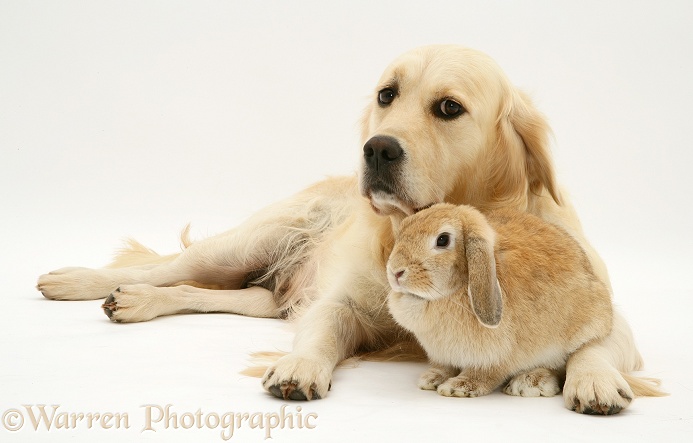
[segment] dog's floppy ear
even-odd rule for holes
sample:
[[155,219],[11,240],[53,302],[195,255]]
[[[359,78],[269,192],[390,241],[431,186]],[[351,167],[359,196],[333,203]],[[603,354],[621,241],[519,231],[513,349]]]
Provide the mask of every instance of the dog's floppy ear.
[[555,176],[554,168],[549,149],[549,142],[550,128],[542,114],[536,109],[527,95],[511,87],[511,92],[508,93],[507,101],[502,108],[501,123],[501,136],[506,143],[519,136],[521,142],[524,146],[524,163],[526,168],[525,175],[531,193],[539,194],[542,188],[546,189],[558,205],[562,204]]
[[498,326],[501,320],[502,312],[502,296],[496,273],[496,268],[492,242],[488,239],[474,233],[466,237],[465,250],[468,272],[468,291],[473,311],[477,318],[484,326],[492,328]]

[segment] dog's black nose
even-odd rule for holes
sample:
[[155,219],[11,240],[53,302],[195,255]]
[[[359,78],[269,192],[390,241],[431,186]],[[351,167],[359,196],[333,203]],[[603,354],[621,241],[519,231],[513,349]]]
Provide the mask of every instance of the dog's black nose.
[[363,149],[364,153],[364,157],[367,167],[375,171],[382,172],[383,169],[388,167],[402,159],[404,152],[399,143],[395,138],[388,136],[374,136],[365,144]]

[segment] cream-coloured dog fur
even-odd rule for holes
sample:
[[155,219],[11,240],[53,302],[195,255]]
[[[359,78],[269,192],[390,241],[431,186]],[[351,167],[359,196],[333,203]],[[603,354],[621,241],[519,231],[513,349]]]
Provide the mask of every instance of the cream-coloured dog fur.
[[[506,207],[526,211],[558,225],[575,237],[586,251],[599,278],[608,286],[607,269],[585,238],[578,219],[565,194],[558,188],[548,147],[549,127],[526,96],[517,90],[487,55],[457,46],[428,46],[410,51],[393,62],[383,73],[362,119],[363,153],[358,177],[333,178],[317,184],[287,200],[268,207],[235,229],[190,245],[179,255],[161,257],[133,242],[108,269],[65,268],[39,277],[38,288],[47,298],[61,300],[106,299],[103,309],[116,322],[146,321],[158,316],[186,312],[227,312],[260,317],[294,317],[298,323],[293,351],[276,362],[266,373],[262,385],[272,394],[289,399],[312,399],[327,396],[333,370],[340,361],[359,352],[380,349],[411,338],[389,315],[386,305],[388,289],[385,266],[400,219],[438,202],[469,204],[483,210]],[[564,393],[566,406],[579,412],[625,408],[636,394],[647,393],[645,388],[621,374],[639,369],[642,363],[626,321],[615,313],[611,335],[574,353],[568,363]]]

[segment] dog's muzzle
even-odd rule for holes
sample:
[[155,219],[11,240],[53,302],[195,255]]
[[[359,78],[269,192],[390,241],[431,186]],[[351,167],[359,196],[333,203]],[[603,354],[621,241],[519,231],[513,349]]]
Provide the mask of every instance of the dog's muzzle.
[[364,157],[364,189],[370,193],[378,191],[386,193],[395,196],[401,174],[401,166],[405,159],[405,153],[400,144],[394,137],[388,136],[375,136],[366,142],[363,149]]
[[408,215],[414,212],[414,206],[406,192],[407,187],[404,182],[404,170],[407,159],[406,153],[397,139],[391,136],[377,135],[366,142],[363,148],[364,159],[361,181],[361,188],[363,195],[369,199],[374,210],[381,215],[389,214],[396,210]]

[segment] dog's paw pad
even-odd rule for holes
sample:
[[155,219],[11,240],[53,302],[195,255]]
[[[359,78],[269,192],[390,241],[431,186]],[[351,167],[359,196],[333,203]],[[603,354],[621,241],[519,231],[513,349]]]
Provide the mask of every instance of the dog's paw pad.
[[313,383],[306,394],[302,389],[298,387],[298,382],[294,380],[290,381],[272,385],[267,388],[270,393],[276,397],[286,400],[303,401],[322,399],[316,390],[317,386]]
[[604,371],[596,375],[592,373],[584,374],[580,377],[576,377],[566,382],[564,389],[564,397],[567,408],[579,413],[591,415],[612,415],[620,412],[629,406],[633,399],[634,395],[628,384],[617,371]]
[[268,368],[262,380],[262,386],[275,397],[287,400],[304,401],[322,399],[332,387],[330,377],[332,368],[323,366],[319,360],[307,359],[297,355],[289,354],[279,359],[273,367]]
[[[117,303],[113,294],[110,294],[105,301],[101,306],[108,318],[114,321],[118,321],[113,318],[115,312],[118,308]],[[120,287],[115,291],[119,292]]]

